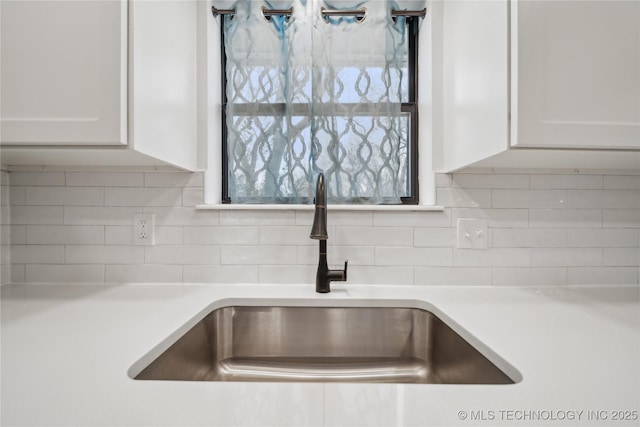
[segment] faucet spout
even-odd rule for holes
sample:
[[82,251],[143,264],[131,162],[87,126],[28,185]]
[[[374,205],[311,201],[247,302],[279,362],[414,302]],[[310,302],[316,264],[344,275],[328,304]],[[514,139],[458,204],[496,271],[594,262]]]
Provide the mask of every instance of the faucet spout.
[[327,242],[328,237],[327,228],[327,218],[326,189],[324,180],[324,176],[321,172],[318,177],[316,188],[315,207],[315,213],[310,238],[319,240],[319,260],[316,278],[316,292],[321,293],[326,293],[330,292],[330,285],[331,281],[347,281],[347,271],[348,261],[345,261],[344,270],[330,270],[327,263]]
[[326,190],[324,176],[321,172],[317,179],[315,201],[315,214],[310,236],[311,239],[322,240],[328,240],[327,225],[327,215]]

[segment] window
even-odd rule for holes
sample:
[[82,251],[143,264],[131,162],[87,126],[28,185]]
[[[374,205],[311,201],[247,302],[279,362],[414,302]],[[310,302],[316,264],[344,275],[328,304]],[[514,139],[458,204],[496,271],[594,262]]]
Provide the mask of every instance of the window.
[[418,130],[417,87],[418,16],[395,16],[384,2],[367,2],[359,13],[330,15],[311,2],[295,2],[291,10],[269,12],[258,2],[238,2],[234,11],[224,16],[222,28],[222,99],[223,130],[222,159],[223,168],[222,193],[224,203],[312,203],[317,172],[325,173],[330,202],[357,204],[418,204]]

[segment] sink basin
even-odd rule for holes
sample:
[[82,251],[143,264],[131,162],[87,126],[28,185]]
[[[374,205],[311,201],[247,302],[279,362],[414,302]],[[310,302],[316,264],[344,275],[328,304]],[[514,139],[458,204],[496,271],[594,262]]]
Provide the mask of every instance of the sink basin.
[[450,384],[513,384],[514,380],[433,313],[424,309],[408,307],[351,307],[250,306],[234,305],[215,309],[201,319],[137,374],[132,375],[139,380],[232,381],[419,383]]

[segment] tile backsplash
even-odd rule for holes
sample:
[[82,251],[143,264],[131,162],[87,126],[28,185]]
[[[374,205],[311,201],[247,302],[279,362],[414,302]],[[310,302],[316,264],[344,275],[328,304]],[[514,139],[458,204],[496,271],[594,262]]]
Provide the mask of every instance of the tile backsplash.
[[[454,285],[554,285],[639,284],[640,261],[640,175],[615,172],[501,171],[477,171],[437,175],[436,202],[445,208],[442,212],[329,211],[329,264],[339,266],[349,258],[349,284]],[[203,174],[159,171],[24,171],[2,172],[1,250],[2,282],[139,282],[314,283],[317,260],[317,242],[309,239],[313,211],[215,210],[195,210],[195,205],[203,202]],[[486,219],[488,227],[488,249],[457,249],[457,218]],[[155,246],[133,245],[133,214],[142,212],[155,214]]]
[[10,273],[10,216],[9,211],[9,174],[4,171],[0,171],[0,284],[11,282]]

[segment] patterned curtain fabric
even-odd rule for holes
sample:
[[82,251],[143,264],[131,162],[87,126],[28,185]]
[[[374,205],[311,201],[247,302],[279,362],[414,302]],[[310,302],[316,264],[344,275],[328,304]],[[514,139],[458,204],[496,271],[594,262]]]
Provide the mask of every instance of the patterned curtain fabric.
[[[229,195],[233,203],[312,203],[317,173],[323,172],[326,177],[329,201],[333,203],[400,203],[400,198],[408,194],[408,118],[401,113],[401,103],[407,99],[408,84],[406,23],[403,18],[392,19],[391,10],[398,5],[390,1],[372,1],[356,3],[313,0],[292,0],[287,4],[294,9],[291,17],[279,16],[264,17],[261,8],[274,9],[268,1],[239,0],[233,6],[236,15],[224,17],[227,87],[226,117]],[[352,16],[322,17],[322,7],[333,10],[367,8],[364,19]]]

